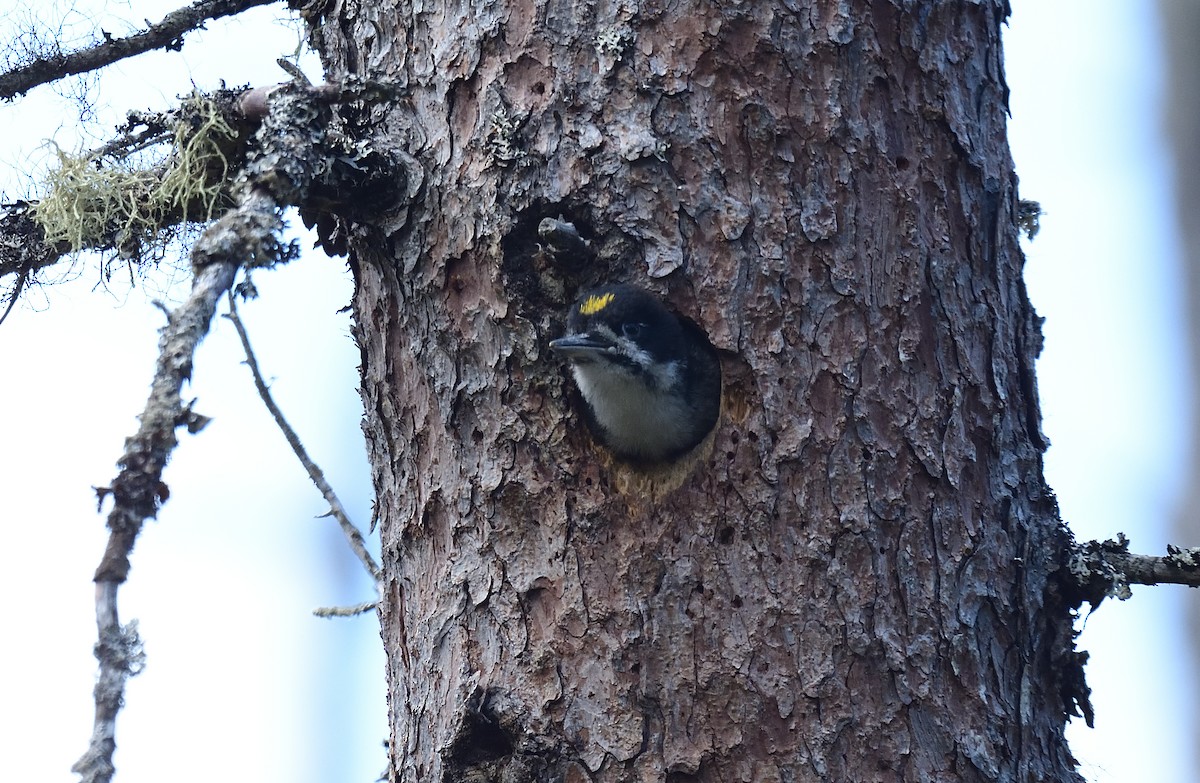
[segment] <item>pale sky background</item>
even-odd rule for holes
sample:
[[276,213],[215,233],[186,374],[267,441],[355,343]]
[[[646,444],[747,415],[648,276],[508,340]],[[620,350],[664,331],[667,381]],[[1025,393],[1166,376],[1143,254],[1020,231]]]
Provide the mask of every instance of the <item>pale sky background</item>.
[[[254,394],[232,327],[221,321],[200,351],[190,394],[213,422],[200,436],[184,436],[166,475],[172,498],[139,540],[122,600],[122,620],[138,619],[149,659],[145,672],[131,681],[118,730],[118,782],[188,783],[221,779],[287,783],[369,783],[383,770],[386,729],[382,656],[374,617],[329,621],[310,617],[314,607],[369,599],[372,590],[330,520],[314,518],[326,510]],[[1047,212],[1038,239],[1026,244],[1030,293],[1045,322],[1046,348],[1037,370],[1048,436],[1047,478],[1080,539],[1129,534],[1135,551],[1162,553],[1179,493],[1187,434],[1182,281],[1172,223],[1170,167],[1161,121],[1162,62],[1153,4],[1137,0],[1016,0],[1006,39],[1012,114],[1010,133],[1023,197],[1039,200]],[[162,315],[151,300],[178,301],[184,274],[159,273],[132,286],[124,269],[103,285],[95,258],[85,257],[45,278],[63,283],[34,290],[0,329],[0,496],[6,498],[0,580],[8,628],[21,631],[0,644],[0,701],[11,724],[0,730],[0,780],[73,782],[69,768],[86,746],[92,722],[94,617],[92,579],[106,536],[91,487],[106,484],[145,399]],[[1087,671],[1098,718],[1096,730],[1072,724],[1070,740],[1088,781],[1190,783],[1198,778],[1193,756],[1195,679],[1184,653],[1183,606],[1200,595],[1178,587],[1136,588],[1131,602],[1107,602],[1087,623],[1079,644],[1093,655]],[[368,520],[370,487],[360,431],[355,350],[344,313],[352,287],[343,263],[312,252],[292,266],[254,275],[263,297],[240,308],[278,401],[357,519]],[[93,134],[105,135],[130,108],[165,108],[194,81],[200,88],[281,80],[274,58],[295,49],[297,35],[270,23],[282,10],[268,8],[211,24],[178,54],[149,54],[109,69],[89,90],[101,104]],[[45,162],[44,138],[74,149],[78,111],[71,100],[42,87],[16,104],[0,105],[0,185],[9,199],[26,195],[21,175]],[[128,30],[119,20],[159,19],[175,2],[112,3],[110,17],[81,1],[43,17],[65,18],[68,32]],[[0,0],[2,21],[27,0]]]
[[[1053,443],[1046,456],[1046,477],[1059,499],[1063,516],[1080,540],[1110,538],[1124,530],[1135,552],[1163,554],[1168,541],[1191,547],[1200,541],[1175,539],[1170,530],[1185,476],[1189,427],[1184,283],[1175,226],[1170,159],[1162,110],[1165,65],[1155,3],[1136,0],[1019,0],[1005,38],[1011,111],[1010,138],[1023,197],[1039,201],[1046,212],[1038,238],[1026,244],[1029,295],[1045,320],[1045,349],[1037,368],[1046,432]],[[1094,731],[1075,721],[1067,733],[1087,780],[1101,782],[1196,781],[1195,675],[1183,647],[1188,641],[1184,602],[1200,600],[1200,593],[1176,586],[1136,587],[1129,602],[1108,601],[1088,619],[1078,645],[1092,655],[1086,671],[1097,715]]]

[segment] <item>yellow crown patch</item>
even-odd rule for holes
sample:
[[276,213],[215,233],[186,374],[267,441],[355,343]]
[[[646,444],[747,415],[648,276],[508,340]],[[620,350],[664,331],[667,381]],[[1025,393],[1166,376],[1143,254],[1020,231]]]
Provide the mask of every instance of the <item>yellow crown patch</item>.
[[600,295],[592,295],[587,297],[579,306],[579,311],[582,315],[589,316],[594,314],[602,310],[609,305],[614,298],[614,294],[610,292]]

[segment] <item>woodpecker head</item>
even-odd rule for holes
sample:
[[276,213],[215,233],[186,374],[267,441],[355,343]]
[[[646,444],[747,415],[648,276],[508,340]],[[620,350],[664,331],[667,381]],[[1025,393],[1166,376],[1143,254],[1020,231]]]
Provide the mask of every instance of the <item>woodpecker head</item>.
[[549,347],[570,362],[575,380],[587,406],[588,422],[597,438],[618,456],[637,463],[662,462],[678,458],[701,442],[716,423],[720,406],[721,367],[715,350],[700,327],[669,310],[659,299],[638,287],[617,284],[599,287],[583,294],[569,311],[567,335],[551,342]]

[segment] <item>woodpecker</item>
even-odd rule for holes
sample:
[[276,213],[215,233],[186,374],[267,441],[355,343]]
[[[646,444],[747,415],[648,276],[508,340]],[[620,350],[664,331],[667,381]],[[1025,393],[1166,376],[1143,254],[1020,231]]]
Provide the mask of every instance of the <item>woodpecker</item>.
[[614,283],[585,292],[575,303],[568,314],[567,333],[548,345],[570,363],[574,379],[586,404],[586,418],[595,437],[618,457],[633,463],[662,463],[677,459],[698,445],[716,425],[720,408],[721,372],[718,355],[704,331],[694,322],[669,310],[658,298],[639,287]]

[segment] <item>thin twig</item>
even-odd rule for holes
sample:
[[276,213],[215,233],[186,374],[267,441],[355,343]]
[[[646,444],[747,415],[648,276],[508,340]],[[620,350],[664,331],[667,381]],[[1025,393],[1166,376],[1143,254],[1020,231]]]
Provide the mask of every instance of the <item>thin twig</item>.
[[254,7],[271,4],[279,0],[200,0],[191,6],[173,11],[156,24],[150,24],[142,31],[126,37],[108,37],[92,46],[70,53],[40,58],[0,74],[0,99],[9,100],[36,87],[72,75],[94,71],[121,60],[156,49],[177,50],[182,48],[184,35],[202,27],[206,21],[237,14]]
[[27,267],[21,270],[10,294],[9,300],[2,314],[0,314],[0,325],[3,324],[13,309],[24,288],[29,275],[29,268]]
[[366,547],[364,537],[357,527],[349,518],[342,504],[319,467],[309,456],[297,434],[287,421],[275,402],[261,373],[246,330],[237,312],[235,297],[232,292],[228,296],[230,312],[225,316],[231,320],[237,332],[246,356],[246,363],[251,371],[256,389],[268,410],[312,481],[329,505],[331,514],[337,521],[351,549],[375,582],[379,581],[381,574],[379,567]]
[[335,618],[352,617],[376,610],[378,601],[368,601],[353,606],[337,607],[324,607],[313,610],[313,615],[318,617],[327,618]]

